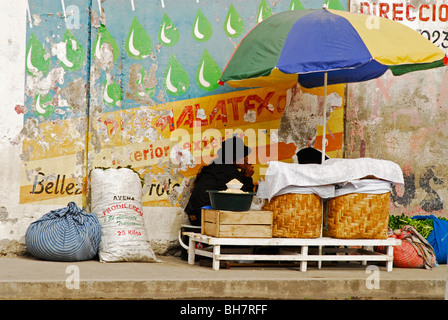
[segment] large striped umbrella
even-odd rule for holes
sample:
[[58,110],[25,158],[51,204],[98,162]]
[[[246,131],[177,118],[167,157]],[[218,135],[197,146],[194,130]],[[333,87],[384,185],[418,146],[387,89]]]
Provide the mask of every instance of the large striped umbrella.
[[[379,77],[389,69],[395,75],[401,75],[413,71],[440,67],[448,64],[448,59],[444,52],[431,42],[414,30],[400,23],[384,18],[323,8],[315,10],[297,10],[278,13],[257,24],[242,40],[233,54],[222,74],[220,84],[226,83],[232,87],[267,87],[290,88],[297,83],[306,88],[319,87],[333,84],[365,81]],[[323,157],[325,153],[325,143],[323,143]],[[323,140],[325,136],[325,117]]]

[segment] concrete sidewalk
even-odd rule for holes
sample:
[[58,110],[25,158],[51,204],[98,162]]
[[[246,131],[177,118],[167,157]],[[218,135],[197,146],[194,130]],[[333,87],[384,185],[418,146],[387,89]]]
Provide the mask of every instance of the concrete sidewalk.
[[234,266],[214,272],[211,267],[198,264],[191,265],[177,257],[162,255],[160,263],[101,263],[95,260],[72,263],[43,261],[24,256],[11,258],[0,258],[0,299],[18,300],[31,299],[57,300],[66,299],[251,299],[322,299],[326,300],[347,299],[444,299],[447,270],[447,265],[441,265],[431,270],[394,268],[392,272],[386,272],[384,266],[367,268],[359,263],[342,263],[324,264],[320,270],[316,266],[310,265],[307,272],[299,272],[299,266],[272,267],[246,266]]

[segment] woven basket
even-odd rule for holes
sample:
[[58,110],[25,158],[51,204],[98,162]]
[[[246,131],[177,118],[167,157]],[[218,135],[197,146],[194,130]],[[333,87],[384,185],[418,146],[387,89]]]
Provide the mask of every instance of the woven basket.
[[340,196],[333,198],[328,201],[328,206],[324,218],[324,228],[323,235],[330,237],[344,239],[386,239],[388,236],[388,223],[389,215],[390,193],[378,194],[366,194],[354,193]]
[[272,236],[278,238],[316,238],[321,236],[322,214],[322,207],[320,197],[314,194],[283,194],[275,197],[268,203],[264,206],[263,210],[268,210],[273,212],[273,225]]

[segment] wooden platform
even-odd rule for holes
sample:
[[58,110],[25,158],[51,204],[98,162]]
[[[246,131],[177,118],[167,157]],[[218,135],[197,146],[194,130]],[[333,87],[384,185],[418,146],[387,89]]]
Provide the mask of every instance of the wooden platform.
[[[307,261],[315,261],[319,262],[319,269],[322,261],[359,261],[365,264],[369,261],[384,261],[388,272],[392,271],[393,265],[393,247],[401,244],[401,240],[391,238],[378,240],[374,239],[338,239],[325,237],[312,239],[276,238],[218,238],[192,232],[183,233],[189,237],[188,264],[194,264],[196,255],[209,257],[213,259],[212,266],[213,270],[219,270],[220,265],[220,261],[228,260],[249,261],[300,261],[300,271],[305,272],[307,268]],[[221,246],[275,246],[285,248],[300,247],[300,252],[287,254],[221,254]],[[323,247],[349,247],[340,249],[352,254],[333,254],[327,255],[321,253]],[[365,249],[374,246],[383,246],[387,248],[386,254],[379,253]],[[212,250],[196,249],[197,242],[212,246]],[[308,247],[319,247],[319,254],[309,254]],[[352,247],[358,247],[355,251]]]

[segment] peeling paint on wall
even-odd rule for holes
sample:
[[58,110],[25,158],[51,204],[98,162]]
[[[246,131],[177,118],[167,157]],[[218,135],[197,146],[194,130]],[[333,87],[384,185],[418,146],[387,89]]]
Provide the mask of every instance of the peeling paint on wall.
[[[391,160],[399,164],[403,171],[405,182],[403,187],[394,187],[391,195],[392,201],[391,212],[398,214],[405,213],[410,215],[419,214],[431,214],[447,216],[446,200],[448,196],[446,185],[448,180],[446,159],[448,159],[448,99],[448,71],[444,68],[412,73],[394,78],[389,72],[377,79],[364,83],[348,85],[346,116],[346,156],[350,158],[362,156]],[[433,42],[446,50],[448,46],[444,38],[435,36],[443,34],[448,17],[442,14],[448,7],[444,1],[435,1],[429,6],[426,1],[409,1],[399,2],[386,0],[381,2],[381,13],[378,5],[370,1],[353,1],[351,11],[368,10],[377,15],[382,15],[401,22],[416,30]],[[436,10],[432,18],[425,17],[432,9]]]
[[[144,194],[144,205],[155,206],[182,206],[189,194],[189,181],[204,163],[197,159],[194,143],[193,121],[200,123],[203,141],[201,146],[206,149],[208,138],[202,132],[212,128],[221,130],[239,128],[243,131],[249,128],[266,131],[277,129],[287,102],[283,93],[274,94],[263,90],[238,94],[233,88],[217,86],[216,81],[239,40],[244,36],[244,29],[249,30],[257,21],[255,17],[262,19],[276,12],[288,9],[293,1],[276,1],[272,8],[264,1],[250,3],[241,1],[191,5],[185,2],[179,2],[175,9],[168,6],[162,8],[158,2],[151,2],[144,8],[139,7],[123,16],[128,8],[121,1],[111,1],[102,4],[101,10],[94,4],[92,8],[92,46],[90,136],[92,159],[91,167],[102,166],[132,165],[145,179]],[[174,166],[170,158],[177,145],[170,140],[180,129],[188,131],[190,142],[180,147],[180,152],[192,156],[195,162],[181,168]],[[343,117],[336,117],[337,121],[329,121],[328,126],[331,138],[330,145],[337,146],[330,151],[332,156],[342,156]],[[278,139],[275,132],[276,141],[282,153],[281,160],[292,161],[296,150],[304,146],[296,139]],[[105,83],[121,91],[121,101],[108,103],[104,99]],[[308,121],[307,125],[315,129],[306,136],[318,147],[321,141],[313,141],[322,133],[321,123]],[[341,85],[335,92],[339,99],[331,111],[342,114],[344,93]],[[315,98],[313,103],[322,104],[322,93],[318,90],[306,93]],[[98,10],[102,12],[102,21],[98,20]],[[107,61],[101,61],[106,54]],[[256,181],[261,176],[257,172]],[[121,24],[113,23],[119,19]]]
[[392,81],[390,75],[376,81],[377,88],[374,83],[368,84],[351,85],[348,100],[354,102],[347,109],[347,156],[352,157],[360,156],[375,157],[395,161],[404,168],[408,168],[405,173],[406,183],[404,193],[401,198],[397,198],[397,208],[392,208],[394,212],[406,211],[404,212],[430,213],[439,212],[444,214],[443,201],[448,195],[443,181],[446,181],[446,164],[441,160],[447,157],[447,114],[448,106],[445,101],[438,100],[438,96],[448,89],[442,78],[446,77],[446,70],[433,70],[403,77]]
[[[0,214],[0,255],[24,251],[24,235],[28,224],[49,211],[73,201],[88,206],[88,175],[94,166],[132,165],[144,179],[145,218],[154,242],[161,246],[177,241],[179,226],[185,216],[182,210],[190,194],[191,182],[198,169],[197,150],[203,148],[212,154],[217,141],[211,133],[217,128],[222,135],[226,129],[240,129],[242,134],[253,128],[258,137],[272,145],[282,161],[294,161],[293,156],[302,143],[290,140],[278,128],[291,93],[256,89],[238,90],[216,85],[216,79],[242,37],[259,21],[279,11],[308,8],[321,8],[324,1],[287,0],[163,1],[156,0],[136,1],[134,11],[130,1],[113,0],[103,1],[79,0],[71,3],[51,0],[28,0],[19,2],[11,8],[1,2],[2,12],[7,14],[13,32],[7,35],[2,46],[9,63],[19,58],[23,64],[5,64],[7,81],[16,80],[2,87],[25,97],[7,103],[10,109],[5,111],[8,124],[2,127],[2,162],[8,170],[4,175],[1,187],[6,199]],[[343,107],[334,107],[327,122],[329,146],[327,150],[333,157],[342,156]],[[316,116],[317,130],[309,130],[307,141],[319,148],[322,127]],[[262,144],[257,152],[264,162],[271,156],[269,148]],[[180,132],[179,139],[189,135],[188,143],[176,143],[169,138]],[[317,90],[302,92],[311,95],[313,101],[324,93]],[[201,124],[200,140],[195,137],[195,121]],[[259,165],[256,180],[260,177],[263,166]],[[343,92],[336,91],[340,98],[344,99]],[[303,130],[291,123],[293,130]],[[20,79],[26,79],[24,89]],[[12,96],[5,92],[6,101]],[[152,50],[147,46],[151,39]],[[331,0],[330,5],[340,2]]]
[[386,75],[385,79],[381,79],[365,84],[350,85],[348,98],[351,102],[347,108],[347,131],[346,152],[348,157],[364,156],[391,160],[401,165],[403,169],[406,183],[402,191],[393,196],[395,206],[392,212],[425,213],[438,213],[445,214],[444,201],[448,195],[445,186],[447,167],[443,160],[448,156],[447,115],[448,106],[445,101],[438,100],[438,96],[448,90],[447,83],[442,80],[446,75],[446,70],[433,70],[398,78],[392,82],[392,75]]
[[[301,1],[281,0],[272,4],[265,1],[179,2],[162,6],[160,1],[149,1],[132,8],[126,1],[113,0],[105,2],[85,1],[76,5],[70,16],[73,28],[67,23],[59,2],[40,0],[29,0],[33,24],[28,27],[27,50],[26,104],[15,111],[25,113],[24,128],[17,140],[23,144],[22,160],[23,164],[21,199],[22,203],[37,203],[43,200],[59,199],[55,203],[62,203],[81,194],[84,205],[88,203],[86,184],[89,170],[97,166],[107,167],[132,165],[144,179],[144,204],[154,206],[181,206],[188,194],[189,181],[205,162],[198,157],[198,150],[206,150],[216,143],[206,130],[218,130],[224,138],[225,130],[234,129],[246,136],[252,132],[265,141],[260,144],[256,180],[260,178],[270,153],[270,146],[276,146],[271,156],[279,160],[292,162],[296,151],[308,145],[321,148],[323,98],[321,90],[274,92],[262,89],[248,90],[237,90],[224,86],[218,86],[217,81],[231,54],[246,32],[257,23],[275,13],[286,10],[302,9],[306,6],[320,8],[323,2],[302,5]],[[344,94],[343,86],[335,86],[329,91],[327,122],[327,153],[332,157],[342,157]],[[178,152],[192,163],[174,164],[170,158]],[[177,135],[190,138],[180,146],[170,139]],[[199,123],[201,141],[195,141],[195,136]],[[330,3],[342,7],[337,0]]]
[[[307,90],[298,86],[291,90],[289,102],[281,120],[278,133],[278,140],[287,143],[291,143],[295,145],[297,151],[305,147],[313,147],[320,150],[322,149],[322,143],[324,99],[321,90]],[[344,85],[334,85],[328,87],[327,101],[326,128],[328,144],[326,147],[326,153],[329,157],[337,158],[343,156],[343,138],[344,126],[343,126],[345,98],[345,90]]]
[[65,10],[60,3],[45,1],[29,1],[29,10],[34,22],[28,25],[27,34],[25,94],[24,117],[24,126],[14,143],[22,143],[22,169],[20,203],[65,204],[71,200],[81,203],[83,199],[84,182],[87,151],[86,142],[88,111],[87,87],[89,74],[88,67],[89,29],[89,0],[77,2],[77,10],[68,10],[68,17],[63,16]]

